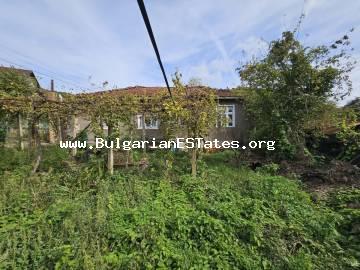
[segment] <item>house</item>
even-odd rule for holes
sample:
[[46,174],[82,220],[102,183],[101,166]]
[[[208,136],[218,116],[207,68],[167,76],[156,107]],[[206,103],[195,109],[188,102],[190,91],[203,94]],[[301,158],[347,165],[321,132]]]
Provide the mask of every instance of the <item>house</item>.
[[0,73],[3,72],[14,72],[18,74],[22,75],[30,79],[30,80],[34,87],[39,88],[40,88],[40,85],[33,71],[31,70],[21,69],[12,67],[8,67],[0,66]]
[[[232,90],[226,89],[210,89],[216,92],[218,104],[225,116],[227,120],[223,125],[214,125],[214,128],[210,130],[209,135],[207,139],[218,139],[219,141],[232,140],[237,140],[243,143],[246,139],[247,123],[245,113],[243,106],[243,99]],[[39,129],[41,134],[42,142],[55,143],[60,139],[73,138],[75,134],[79,134],[84,129],[89,126],[90,121],[88,116],[84,115],[69,116],[68,124],[60,123],[57,131],[52,129],[45,119],[39,125]],[[135,134],[138,138],[145,137],[147,139],[157,138],[155,139],[162,139],[163,137],[160,120],[154,118],[150,119],[142,120],[142,115],[134,115],[134,122],[136,129]],[[163,87],[153,87],[136,86],[119,89],[115,89],[108,91],[101,91],[87,94],[89,95],[108,95],[113,96],[132,95],[149,98],[158,94],[167,92],[167,89]],[[42,89],[39,84],[33,71],[29,70],[19,69],[4,67],[0,67],[0,72],[14,71],[30,78],[33,82],[35,87],[39,90],[39,94],[44,98],[54,101],[62,101],[62,94],[53,90]],[[6,141],[11,144],[16,143],[17,137],[17,125],[13,124],[8,129]],[[95,136],[91,130],[87,128],[87,138],[90,143],[95,140]],[[28,131],[27,122],[25,118],[23,122],[24,136],[26,138]],[[103,128],[105,136],[107,133],[107,128],[105,124]],[[55,134],[61,133],[60,137]],[[203,88],[201,87],[192,87],[195,88]]]
[[[19,75],[26,79],[27,82],[31,88],[38,93],[40,99],[57,100],[60,93],[41,88],[39,83],[33,71],[31,70],[0,66],[0,74],[7,76],[6,74],[14,74]],[[5,130],[4,134],[5,134],[4,138],[1,138],[1,140],[5,141],[7,145],[13,145],[17,144],[19,133],[19,127],[17,122],[13,121],[6,124],[4,128]],[[55,142],[56,133],[53,130],[49,128],[47,121],[41,121],[38,128],[40,137],[43,142]],[[23,137],[24,139],[29,136],[28,120],[25,118],[21,120],[21,126],[23,130]]]
[[[241,142],[244,142],[246,138],[247,122],[243,105],[243,99],[232,90],[226,89],[213,89],[216,94],[219,106],[224,114],[227,120],[222,126],[218,125],[211,129],[209,133],[208,139],[218,139],[219,141],[230,140],[237,140]],[[145,138],[150,139],[154,138],[158,139],[162,139],[163,137],[160,120],[154,118],[143,121],[141,113],[134,116],[136,131],[136,136],[140,138],[144,135],[144,129],[145,131]],[[90,95],[104,94],[112,96],[135,95],[141,97],[151,98],[151,97],[161,93],[166,93],[166,88],[162,87],[153,87],[136,86],[120,89],[116,89],[108,91],[91,93]],[[89,120],[85,115],[79,116],[75,124],[76,126],[76,133],[84,129],[89,124]],[[94,142],[94,135],[90,132],[88,132],[88,139],[90,142]],[[106,135],[107,127],[104,125],[103,129]],[[146,127],[142,127],[144,123]]]

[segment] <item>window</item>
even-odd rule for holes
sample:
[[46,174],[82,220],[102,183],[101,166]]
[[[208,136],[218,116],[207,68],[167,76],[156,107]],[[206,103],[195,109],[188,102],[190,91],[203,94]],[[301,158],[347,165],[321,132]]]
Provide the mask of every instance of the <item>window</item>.
[[235,105],[219,105],[219,108],[224,115],[223,119],[220,120],[220,127],[235,127]]
[[[159,120],[149,117],[151,118],[145,118],[145,129],[158,129],[159,127]],[[143,129],[143,116],[141,115],[137,115],[137,128],[139,129]]]

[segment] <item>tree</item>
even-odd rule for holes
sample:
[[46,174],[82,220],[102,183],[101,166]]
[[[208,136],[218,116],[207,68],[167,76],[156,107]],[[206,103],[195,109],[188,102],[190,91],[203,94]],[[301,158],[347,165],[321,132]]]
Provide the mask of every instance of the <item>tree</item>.
[[254,126],[251,134],[256,138],[278,140],[277,153],[283,156],[292,157],[297,153],[302,155],[304,152],[306,123],[317,116],[320,107],[331,99],[337,99],[342,98],[350,93],[352,85],[348,75],[354,64],[349,57],[347,49],[350,44],[348,34],[344,36],[329,46],[305,47],[296,39],[293,32],[284,32],[281,38],[270,43],[269,50],[266,56],[259,60],[253,60],[237,69],[245,86],[249,88],[247,95],[247,109]]
[[[77,97],[79,103],[85,104],[81,112],[90,116],[92,130],[98,135],[103,135],[103,126],[107,125],[107,139],[110,141],[116,136],[120,135],[121,130],[130,133],[134,127],[134,116],[138,109],[138,98],[130,95],[122,96],[113,96],[105,92],[103,93],[92,95],[88,95],[84,94]],[[113,174],[114,170],[114,150],[111,146],[107,151],[107,166],[109,174]]]
[[[202,138],[206,136],[211,128],[214,127],[217,119],[217,105],[215,92],[209,89],[204,87],[193,88],[195,87],[188,88],[181,83],[181,76],[179,73],[175,73],[173,80],[174,87],[173,96],[173,100],[168,99],[168,100],[164,102],[164,114],[162,117],[162,123],[166,129],[167,136],[170,137],[174,136],[180,129],[185,127],[188,138]],[[195,141],[195,145],[191,150],[191,174],[195,177],[197,173],[197,165],[198,149],[200,146]]]
[[[358,108],[355,106],[344,106],[346,107],[341,109],[343,109],[343,117],[341,123],[339,126],[339,130],[336,134],[338,140],[342,143],[343,147],[342,151],[337,158],[344,160],[355,163],[360,163],[360,132],[359,115],[359,111],[355,110]],[[356,105],[356,103],[351,103],[351,105]]]
[[202,82],[201,78],[195,77],[191,77],[188,82],[187,86],[192,87],[197,87],[205,85]]
[[[33,101],[39,98],[39,90],[34,81],[31,77],[27,76],[21,72],[17,70],[13,69],[14,70],[2,70],[0,73],[0,97],[5,101],[2,105],[1,112],[2,117],[5,122],[9,122],[16,118],[17,123],[18,137],[19,149],[22,150],[24,149],[23,135],[23,117],[28,116],[33,114]],[[23,106],[19,105],[20,103],[25,104],[27,99],[29,102]],[[13,102],[14,99],[18,99],[19,102]],[[6,100],[8,100],[7,104]]]

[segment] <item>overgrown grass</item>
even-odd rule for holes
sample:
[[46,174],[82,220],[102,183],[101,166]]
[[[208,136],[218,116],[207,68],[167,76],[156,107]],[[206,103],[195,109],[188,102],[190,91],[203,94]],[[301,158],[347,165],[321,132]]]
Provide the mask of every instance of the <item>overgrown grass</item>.
[[285,178],[233,167],[227,161],[232,157],[228,152],[205,156],[205,162],[200,164],[200,177],[195,179],[188,176],[188,163],[183,153],[169,154],[160,158],[160,153],[151,154],[151,166],[141,174],[137,170],[119,171],[113,176],[101,174],[96,166],[90,165],[86,166],[48,169],[58,165],[49,159],[40,173],[30,176],[30,169],[22,159],[15,158],[17,153],[13,152],[8,159],[9,165],[1,160],[0,183],[0,269],[232,269],[346,269],[356,265],[355,258],[340,246],[342,237],[337,229],[344,218],[326,206],[314,204],[307,193],[301,190],[297,183]]
[[347,189],[343,189],[336,191],[331,194],[327,200],[327,204],[342,216],[342,222],[339,227],[341,235],[340,243],[347,251],[351,255],[356,258],[360,258],[360,189],[352,188],[351,187]]

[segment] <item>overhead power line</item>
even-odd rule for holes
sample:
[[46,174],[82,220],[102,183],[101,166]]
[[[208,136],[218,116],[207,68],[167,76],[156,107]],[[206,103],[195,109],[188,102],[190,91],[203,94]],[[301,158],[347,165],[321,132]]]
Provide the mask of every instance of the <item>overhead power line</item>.
[[[81,89],[86,90],[93,90],[88,88],[87,88],[83,86],[77,84],[73,82],[67,80],[61,79],[52,75],[47,74],[43,72],[36,70],[32,68],[30,68],[33,72],[34,71],[39,74],[43,76],[45,76],[52,79],[55,79],[62,82],[66,84],[69,84],[80,88],[81,91]],[[6,59],[2,57],[0,57],[0,61],[1,60],[11,65],[16,66],[23,69],[29,69],[29,68],[22,65],[15,63],[12,61]]]
[[[68,79],[63,79],[66,78],[64,75],[58,74],[50,70],[44,65],[40,65],[37,60],[32,57],[26,55],[8,47],[0,43],[0,47],[1,47],[18,56],[25,59],[25,63],[27,63],[33,66],[34,66],[33,62],[35,61],[37,66],[42,70],[45,70],[41,72],[37,70],[32,69],[40,74],[41,73],[45,76],[49,77],[54,78],[65,83],[71,84],[77,87],[83,88],[80,90],[90,90],[88,91],[99,90],[101,87],[101,85],[96,85],[92,83],[91,84],[92,86],[96,86],[96,88],[91,88],[79,85],[74,83]],[[85,79],[81,76],[77,75],[73,77],[76,77],[81,79]],[[44,71],[46,71],[47,75],[44,74]],[[30,59],[30,61],[28,60],[26,59]]]
[[[63,79],[66,78],[66,77],[60,74],[58,74],[54,72],[45,65],[40,62],[36,59],[31,56],[26,55],[12,48],[10,48],[0,43],[0,45],[1,49],[5,49],[6,50],[12,54],[16,55],[18,57],[22,58],[23,60],[22,62],[26,63],[28,65],[34,66],[33,62],[34,63],[35,62],[37,67],[44,72],[53,76],[55,76],[59,77]],[[83,77],[77,76],[76,75],[77,78],[84,79]],[[67,80],[69,79],[64,79]]]
[[172,94],[170,89],[166,74],[161,59],[153,33],[152,29],[147,13],[143,0],[138,0],[138,5],[140,9],[144,22],[146,26],[147,30],[157,58],[159,64],[165,81],[167,88],[167,89],[172,100],[173,100]]

